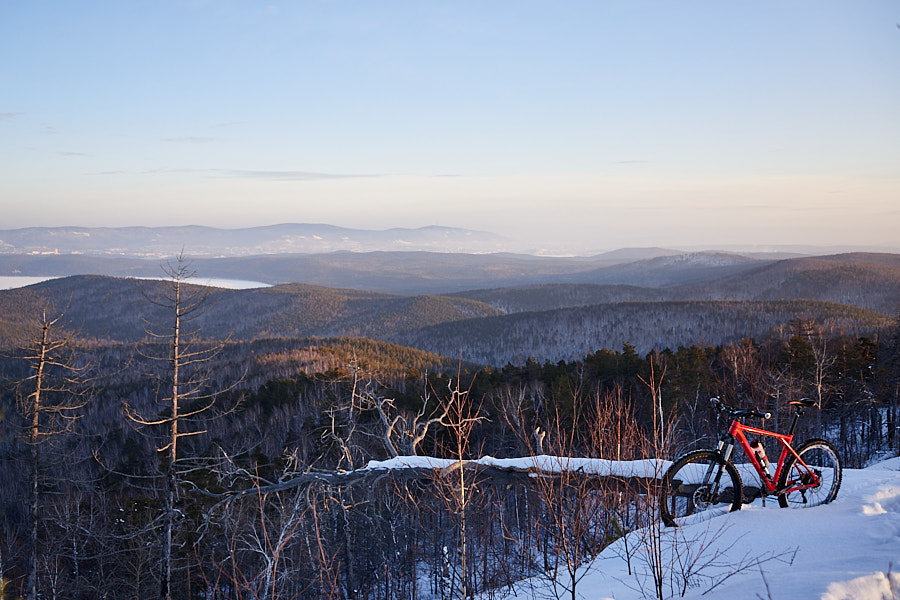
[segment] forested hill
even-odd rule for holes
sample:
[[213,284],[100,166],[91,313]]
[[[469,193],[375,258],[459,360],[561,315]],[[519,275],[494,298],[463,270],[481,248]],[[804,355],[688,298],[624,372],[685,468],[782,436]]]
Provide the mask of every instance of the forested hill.
[[[501,311],[483,303],[467,299],[438,296],[404,296],[294,284],[273,287],[244,290],[211,288],[204,310],[191,325],[199,329],[201,338],[247,340],[277,337],[365,337],[384,340],[402,332],[448,321],[499,315]],[[65,319],[82,337],[121,342],[133,342],[145,339],[148,325],[165,326],[168,322],[168,313],[150,301],[164,293],[166,282],[94,276],[76,276],[47,281],[27,288],[0,291],[0,334],[6,331],[8,346],[18,323],[24,323],[48,306],[54,311],[65,313]]]
[[626,302],[520,313],[445,323],[400,333],[390,339],[402,344],[449,356],[463,355],[469,361],[493,365],[521,364],[528,359],[575,360],[601,348],[620,349],[625,344],[633,345],[641,356],[654,349],[675,349],[681,346],[726,344],[746,338],[765,339],[779,327],[798,320],[811,319],[823,325],[830,331],[851,334],[866,334],[891,325],[892,319],[880,313],[834,303],[798,300],[778,301],[702,301]]
[[[900,255],[863,253],[789,259],[773,254],[747,256],[718,252],[682,253],[653,248],[640,253],[637,249],[586,257],[552,257],[502,253],[480,254],[398,251],[283,254],[191,259],[200,283],[211,278],[250,280],[268,284],[301,283],[344,289],[368,290],[407,295],[458,294],[495,304],[490,298],[471,291],[548,285],[591,286],[630,286],[632,296],[609,299],[607,291],[568,306],[615,301],[632,301],[747,299],[767,300],[806,298],[846,303],[893,315],[900,300]],[[55,276],[94,274],[121,277],[156,277],[160,275],[160,258],[97,256],[77,254],[0,254],[0,275]],[[522,307],[525,311],[562,307],[544,303]],[[596,295],[595,291],[588,290],[577,295]]]
[[[738,261],[738,273],[726,265],[704,268],[688,266],[692,262],[684,257],[665,257],[642,262],[643,268],[639,270],[636,265],[606,268],[605,279],[622,282],[652,279],[656,286],[617,283],[605,284],[565,283],[493,288],[460,292],[452,295],[485,302],[508,312],[521,312],[622,302],[645,302],[703,300],[756,300],[761,301],[810,299],[845,304],[891,315],[900,310],[900,255],[856,253],[842,255],[754,262]],[[705,273],[700,281],[678,282],[701,273]],[[709,261],[710,257],[694,255],[693,263]],[[630,280],[623,275],[628,271],[636,276]],[[667,264],[673,272],[665,274]]]
[[[480,364],[522,363],[529,358],[554,361],[575,359],[603,348],[620,348],[628,342],[642,353],[659,348],[704,344],[717,345],[747,337],[764,338],[774,329],[798,319],[813,319],[834,332],[867,334],[892,323],[889,315],[842,304],[809,300],[635,301],[641,294],[665,297],[665,291],[623,287],[551,287],[550,291],[567,291],[587,302],[606,297],[606,301],[572,307],[554,308],[552,295],[543,299],[552,308],[519,312],[501,302],[494,306],[471,298],[440,296],[406,296],[295,284],[246,290],[210,289],[204,310],[190,325],[205,339],[247,341],[275,338],[356,337],[390,342]],[[149,300],[163,292],[167,282],[77,275],[19,289],[0,291],[0,343],[5,348],[23,343],[25,324],[44,308],[65,313],[65,319],[81,338],[129,343],[148,339],[147,327],[158,330],[169,323],[169,314]],[[540,288],[529,302],[534,306],[541,302]],[[556,294],[557,303],[565,305],[566,294]]]
[[856,253],[831,256],[800,258],[775,262],[743,273],[693,287],[697,296],[713,299],[792,299],[811,298],[861,307],[887,314],[895,315],[900,308],[900,256],[891,254]]

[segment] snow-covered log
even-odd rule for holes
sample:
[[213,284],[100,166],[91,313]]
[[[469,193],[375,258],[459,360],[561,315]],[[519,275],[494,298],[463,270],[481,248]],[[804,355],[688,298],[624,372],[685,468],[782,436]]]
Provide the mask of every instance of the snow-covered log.
[[382,461],[370,461],[364,468],[348,471],[322,471],[312,470],[297,474],[278,482],[265,483],[243,490],[227,493],[216,506],[226,504],[249,495],[258,496],[316,483],[334,486],[372,485],[377,480],[388,477],[400,480],[429,480],[460,468],[474,470],[485,479],[500,480],[504,479],[525,481],[534,477],[550,477],[568,473],[600,479],[614,479],[629,485],[645,485],[662,477],[671,462],[659,459],[626,461],[573,457],[540,455],[534,456],[500,459],[488,456],[464,461],[423,456],[401,456]]

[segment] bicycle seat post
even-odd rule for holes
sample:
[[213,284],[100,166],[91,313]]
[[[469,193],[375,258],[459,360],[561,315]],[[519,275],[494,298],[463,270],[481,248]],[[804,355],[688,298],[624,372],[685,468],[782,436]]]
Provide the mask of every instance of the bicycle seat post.
[[805,408],[815,405],[815,401],[807,398],[804,398],[799,400],[791,401],[788,403],[795,407],[795,412],[788,435],[793,436],[800,417],[803,413]]

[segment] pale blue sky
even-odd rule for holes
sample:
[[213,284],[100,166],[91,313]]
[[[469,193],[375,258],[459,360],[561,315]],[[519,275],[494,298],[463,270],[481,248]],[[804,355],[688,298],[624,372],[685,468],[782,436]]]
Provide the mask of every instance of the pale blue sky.
[[229,0],[139,1],[0,0],[0,228],[39,226],[202,225],[233,227],[290,222],[321,222],[359,228],[415,227],[436,224],[484,229],[549,247],[560,243],[597,249],[644,245],[767,244],[900,244],[900,4],[896,0],[755,2],[689,1],[323,1],[263,2]]

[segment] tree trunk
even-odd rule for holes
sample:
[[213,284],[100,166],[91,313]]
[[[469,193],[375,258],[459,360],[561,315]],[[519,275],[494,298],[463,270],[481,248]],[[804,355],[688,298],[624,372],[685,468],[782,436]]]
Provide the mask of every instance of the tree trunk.
[[175,315],[172,343],[172,370],[173,376],[171,406],[172,413],[171,418],[166,479],[166,529],[163,552],[164,566],[161,594],[162,600],[171,600],[171,590],[173,555],[173,535],[176,515],[175,506],[177,488],[177,473],[176,469],[179,413],[180,356],[181,278],[175,281],[174,317]]
[[41,337],[38,348],[35,383],[35,390],[31,396],[32,400],[30,408],[33,412],[30,433],[30,441],[32,457],[32,480],[30,506],[31,529],[30,550],[31,555],[28,591],[30,600],[37,600],[38,547],[39,491],[39,453],[40,417],[42,406],[42,393],[44,389],[44,375],[49,344],[50,323],[44,318],[41,329]]

